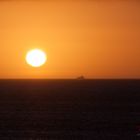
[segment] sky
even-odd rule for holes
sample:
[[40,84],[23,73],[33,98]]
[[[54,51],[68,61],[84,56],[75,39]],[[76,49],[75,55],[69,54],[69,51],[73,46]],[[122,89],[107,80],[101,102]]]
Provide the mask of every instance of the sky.
[[[66,1],[62,0],[50,0],[46,1],[42,0],[32,0],[28,1],[24,0],[19,1],[15,0],[7,0],[5,1],[1,0],[0,3],[0,72],[0,78],[28,78],[75,78],[83,74],[87,78],[99,78],[103,79],[105,78],[109,79],[116,78],[140,78],[140,2],[136,0],[134,1],[128,0],[108,0],[104,1],[92,0],[87,1],[85,0],[70,0]],[[47,54],[48,60],[46,64],[39,68],[34,68],[28,65],[25,60],[26,53],[33,48],[39,48],[44,50]]]

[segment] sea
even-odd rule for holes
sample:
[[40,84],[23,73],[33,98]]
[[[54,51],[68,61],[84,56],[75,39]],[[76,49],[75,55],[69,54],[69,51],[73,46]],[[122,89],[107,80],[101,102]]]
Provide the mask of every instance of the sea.
[[136,139],[140,139],[140,80],[128,80],[130,79],[122,80],[100,80],[79,80],[65,79],[41,80],[30,79],[26,80],[0,80],[0,140],[12,140],[20,139],[31,140],[95,140],[100,140],[104,139],[107,140],[130,139],[134,140]]

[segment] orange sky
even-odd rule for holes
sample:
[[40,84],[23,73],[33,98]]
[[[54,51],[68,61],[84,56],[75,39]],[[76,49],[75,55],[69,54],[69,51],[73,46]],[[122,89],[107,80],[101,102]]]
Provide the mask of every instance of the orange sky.
[[[21,2],[16,1],[1,1],[0,4],[0,72],[0,78],[74,78],[78,76],[83,75],[88,78],[140,78],[140,2],[134,2],[129,0],[129,2],[123,1],[116,1],[112,2],[110,1],[102,2],[81,0],[73,1],[70,0],[66,2],[62,0],[56,1],[26,1],[19,1]],[[27,65],[25,61],[25,56],[28,50],[38,47],[46,51],[48,55],[48,62],[42,68],[33,68]]]

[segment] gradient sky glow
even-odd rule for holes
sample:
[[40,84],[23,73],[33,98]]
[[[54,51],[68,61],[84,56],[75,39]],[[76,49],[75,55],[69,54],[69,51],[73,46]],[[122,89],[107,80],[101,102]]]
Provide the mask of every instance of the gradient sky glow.
[[[72,1],[70,0],[66,2],[62,0],[55,1],[32,1],[18,1],[0,1],[0,74],[0,78],[74,78],[78,76],[83,75],[88,78],[140,78],[140,1],[120,1],[91,1],[82,0]],[[33,68],[26,64],[25,57],[27,51],[33,48],[40,48],[47,52],[48,56],[48,61],[43,67],[37,68]]]

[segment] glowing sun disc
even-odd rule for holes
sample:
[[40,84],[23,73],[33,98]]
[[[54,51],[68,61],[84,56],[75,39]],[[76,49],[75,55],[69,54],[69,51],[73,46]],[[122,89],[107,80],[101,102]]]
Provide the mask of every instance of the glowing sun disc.
[[26,56],[26,62],[33,67],[39,67],[43,65],[44,65],[47,60],[47,56],[46,56],[45,52],[39,49],[34,49],[30,51],[29,51]]

